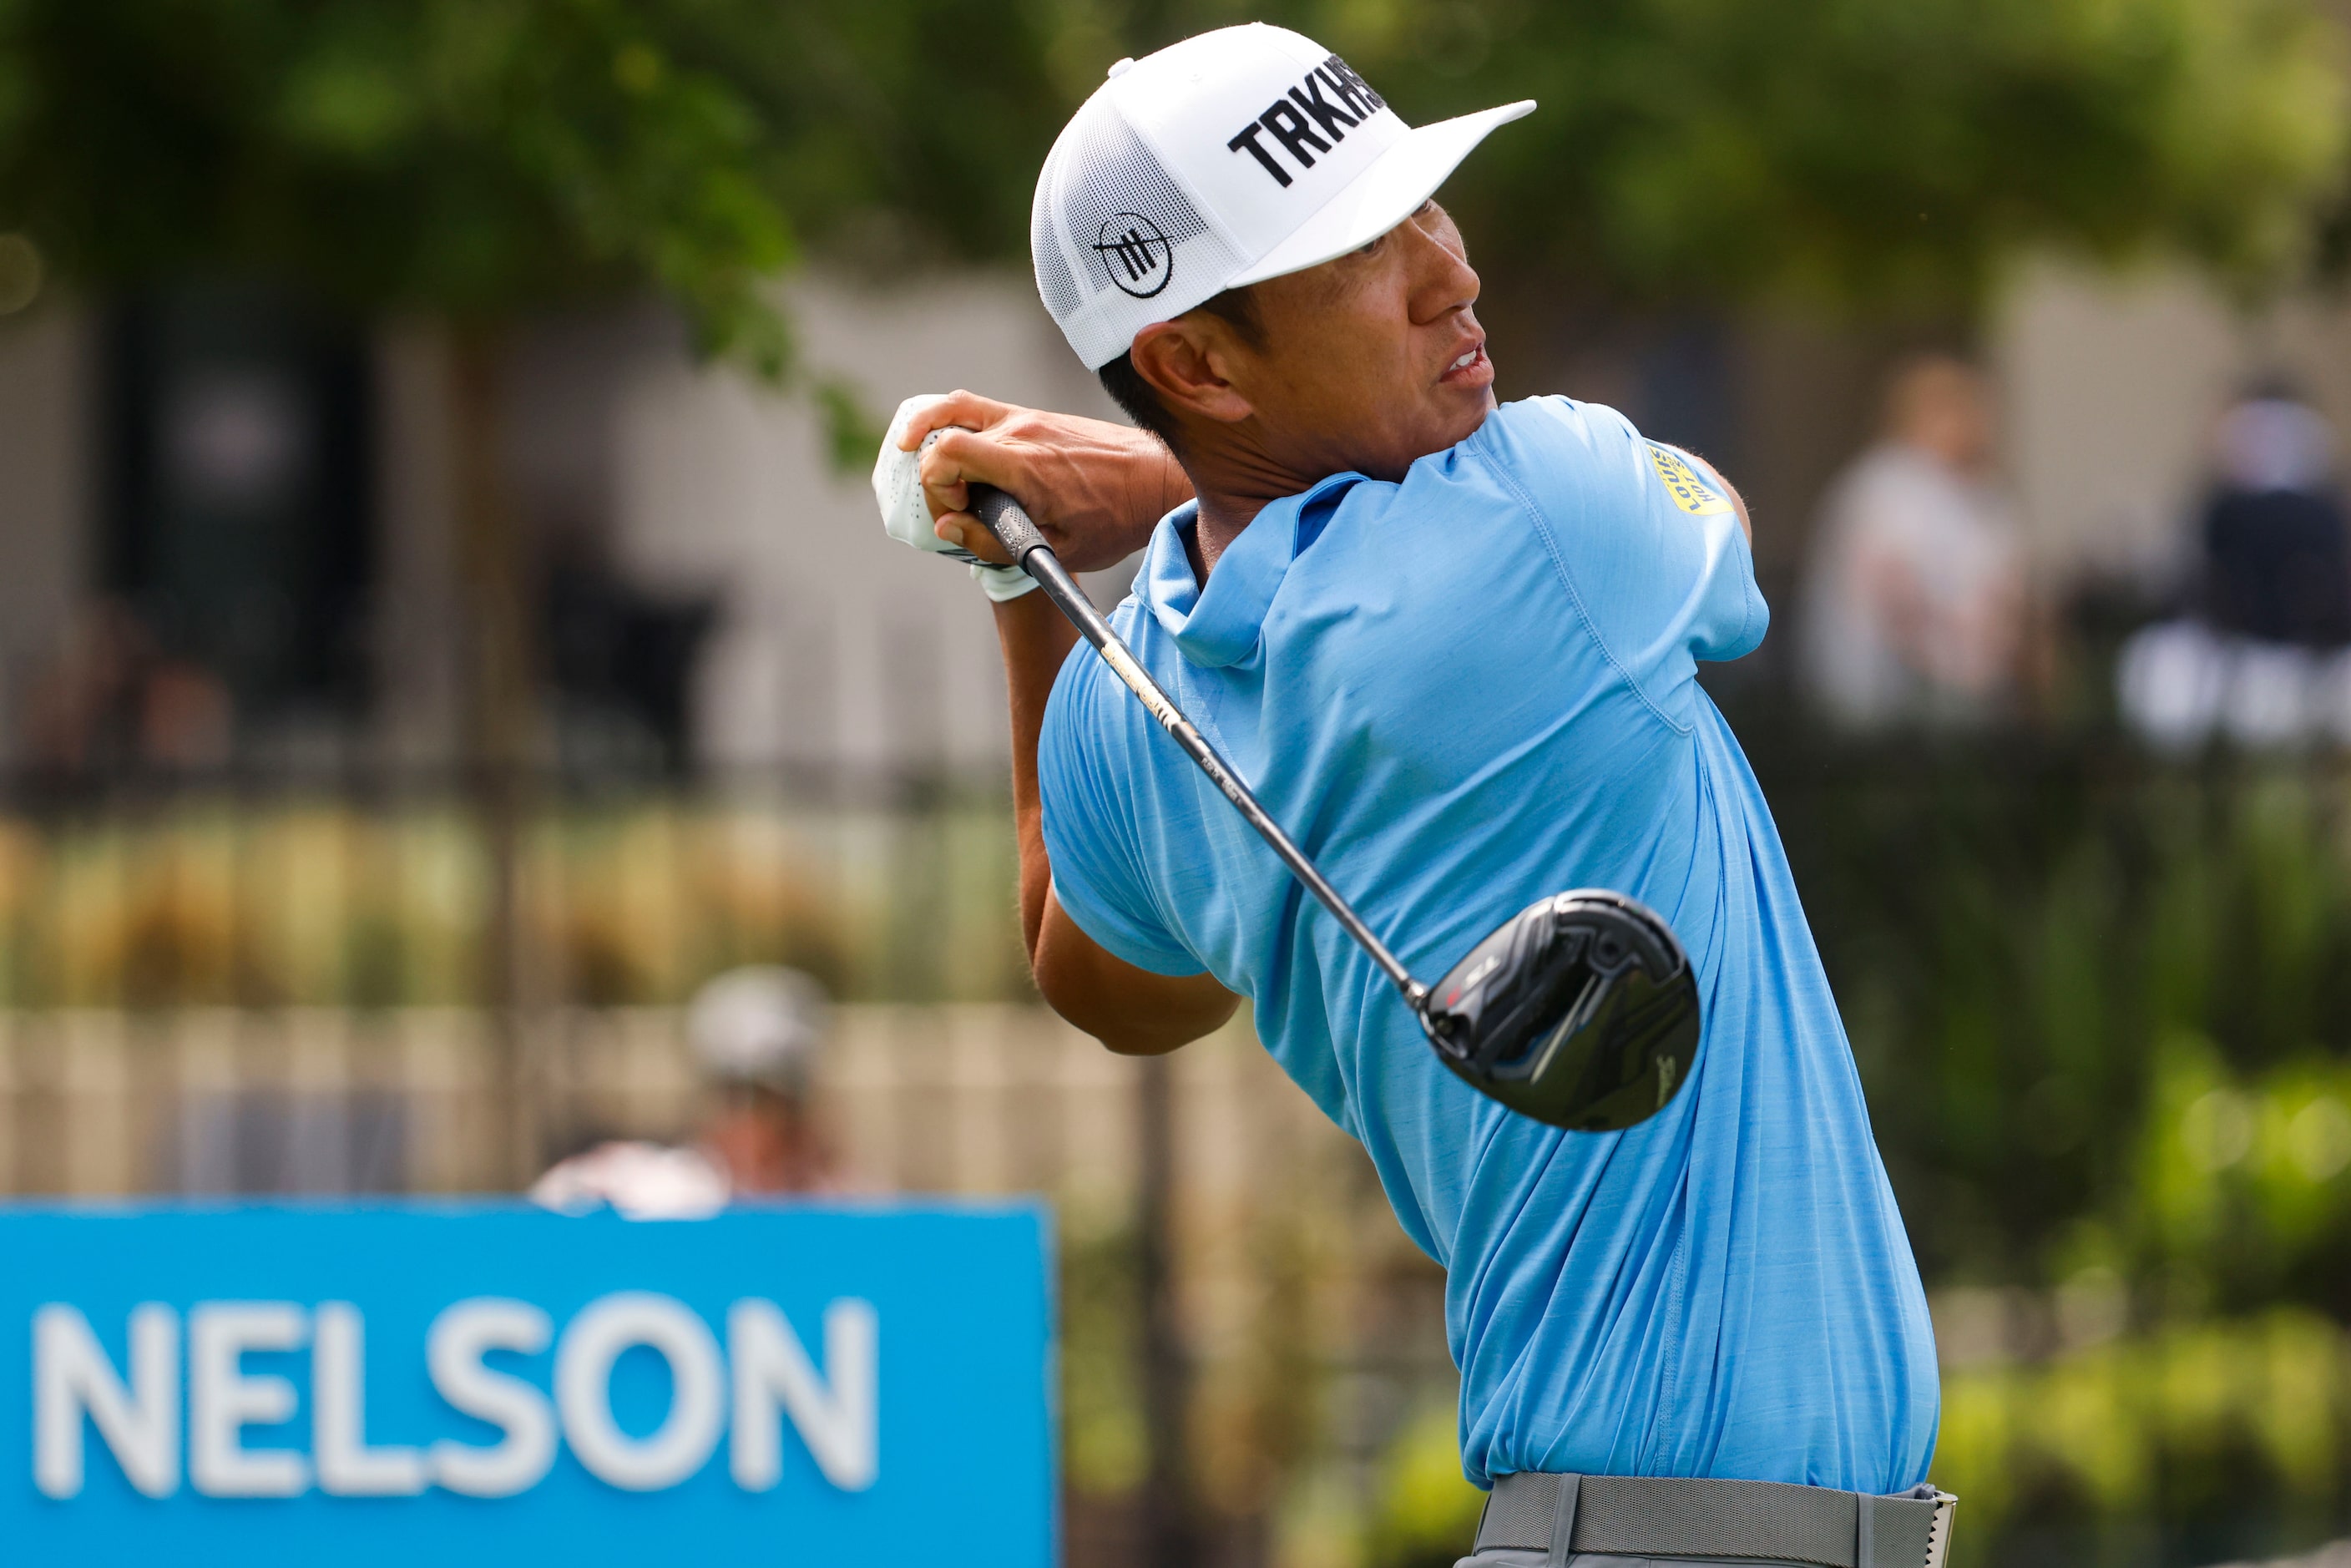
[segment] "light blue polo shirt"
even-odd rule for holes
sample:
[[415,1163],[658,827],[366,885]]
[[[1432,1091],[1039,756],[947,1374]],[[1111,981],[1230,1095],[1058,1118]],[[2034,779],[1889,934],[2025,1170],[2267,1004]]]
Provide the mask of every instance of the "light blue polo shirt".
[[1542,895],[1585,885],[1626,891],[1666,915],[1694,958],[1705,1007],[1704,1039],[1689,1081],[1660,1115],[1618,1134],[1568,1134],[1504,1111],[1444,1071],[1395,992],[1088,648],[1078,647],[1058,677],[1039,748],[1044,831],[1061,905],[1104,948],[1150,971],[1210,974],[1252,1001],[1257,1030],[1287,1073],[1366,1148],[1405,1231],[1447,1269],[1449,1347],[1462,1374],[1461,1449],[1473,1481],[1519,1470],[1757,1479],[1887,1493],[1925,1479],[1939,1412],[1934,1347],[1917,1271],[1872,1136],[1856,1071],[1772,821],[1734,737],[1695,679],[1697,663],[1750,653],[1768,622],[1747,546],[1725,497],[1609,409],[1552,397],[1502,406],[1466,442],[1416,462],[1400,485],[1341,475],[1261,511],[1198,586],[1182,548],[1188,507],[1163,520],[1116,624],[1154,674],[1416,976],[1432,981],[1498,924]]

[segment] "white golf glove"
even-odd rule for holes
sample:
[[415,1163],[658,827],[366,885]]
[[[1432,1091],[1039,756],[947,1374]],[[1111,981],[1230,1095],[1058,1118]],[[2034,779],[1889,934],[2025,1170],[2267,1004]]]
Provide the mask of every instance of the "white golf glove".
[[994,564],[981,560],[967,550],[936,536],[935,519],[920,482],[921,456],[946,431],[933,431],[916,451],[903,451],[899,444],[916,415],[942,400],[941,394],[919,394],[902,402],[883,439],[873,474],[873,486],[886,531],[896,540],[918,550],[947,556],[970,563],[972,574],[993,601],[1003,602],[1023,595],[1037,587],[1036,580],[1016,566]]

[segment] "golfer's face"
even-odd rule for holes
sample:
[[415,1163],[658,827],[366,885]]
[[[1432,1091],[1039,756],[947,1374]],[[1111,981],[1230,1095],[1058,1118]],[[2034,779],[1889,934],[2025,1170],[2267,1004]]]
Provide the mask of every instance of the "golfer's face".
[[1432,202],[1372,245],[1327,264],[1256,286],[1268,346],[1250,366],[1245,392],[1270,438],[1296,454],[1302,472],[1329,473],[1352,468],[1383,479],[1399,479],[1416,458],[1446,449],[1475,432],[1494,405],[1492,365],[1472,308],[1480,289],[1479,277],[1468,264],[1460,235],[1447,213]]

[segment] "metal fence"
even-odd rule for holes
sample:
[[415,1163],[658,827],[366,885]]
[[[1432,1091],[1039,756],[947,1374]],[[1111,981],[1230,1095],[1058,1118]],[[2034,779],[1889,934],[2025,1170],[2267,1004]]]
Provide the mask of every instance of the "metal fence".
[[[1166,1288],[1152,1285],[1145,1068],[1108,1055],[1036,1007],[1019,951],[1009,810],[990,781],[891,779],[808,787],[759,779],[663,792],[538,794],[513,838],[511,925],[533,956],[528,986],[499,998],[482,959],[495,935],[493,840],[461,790],[173,789],[0,812],[0,1191],[74,1194],[493,1190],[592,1137],[679,1135],[695,1111],[678,1008],[704,977],[741,961],[797,963],[846,998],[818,1090],[850,1184],[880,1192],[1046,1192],[1061,1215],[1071,1561],[1136,1561],[1134,1498],[1150,1464],[1153,1301],[1167,1306],[1185,1381],[1186,1486],[1235,1562],[1264,1562],[1284,1515],[1360,1523],[1406,1490],[1390,1466],[1424,1414],[1433,1477],[1452,1466],[1440,1274],[1402,1239],[1358,1149],[1315,1113],[1238,1026],[1172,1059]],[[1863,753],[1744,726],[1851,1032],[1905,1217],[1956,1348],[1944,1456],[1976,1491],[1970,1561],[2148,1561],[2134,1541],[2185,1563],[2241,1552],[2283,1519],[2304,1541],[2351,1519],[2351,1438],[2321,1448],[2272,1420],[2279,1383],[2331,1392],[2320,1429],[2351,1431],[2351,776],[2329,758],[2158,762],[2108,744],[1916,745]],[[2228,1398],[2152,1406],[2143,1391],[2210,1385]],[[1326,1560],[1395,1568],[1425,1559],[1376,1552]],[[2069,1412],[2062,1446],[2037,1413],[2054,1400]]]
[[739,962],[780,960],[811,970],[841,998],[877,1000],[998,1000],[1029,997],[1012,898],[1014,855],[1009,808],[999,780],[883,776],[724,782],[679,790],[543,790],[528,798],[509,831],[452,779],[393,786],[265,789],[188,779],[53,804],[22,795],[15,810],[0,804],[0,1007],[473,1007],[508,998],[486,955],[509,939],[526,953],[518,1002],[535,1008],[679,1002],[703,977]]
[[[387,1009],[200,1008],[142,1012],[74,1009],[0,1012],[0,1190],[16,1195],[468,1193],[509,1190],[504,1125],[489,1113],[491,1024],[480,1011],[448,1007]],[[852,1004],[839,1010],[812,1090],[848,1191],[972,1194],[1043,1193],[1087,1220],[1131,1208],[1137,1177],[1134,1120],[1140,1070],[1037,1006]],[[1206,1224],[1266,1197],[1325,1200],[1360,1161],[1360,1152],[1286,1080],[1239,1024],[1176,1058],[1187,1207]],[[692,1134],[699,1091],[678,1009],[558,1009],[531,1021],[527,1046],[551,1141],[559,1150],[609,1137],[674,1139]]]

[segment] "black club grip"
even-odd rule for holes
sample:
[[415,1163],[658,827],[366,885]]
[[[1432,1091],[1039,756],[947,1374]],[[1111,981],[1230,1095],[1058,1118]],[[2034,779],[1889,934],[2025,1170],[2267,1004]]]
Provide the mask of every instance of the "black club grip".
[[1017,563],[1022,563],[1030,551],[1050,548],[1019,503],[1007,493],[991,486],[975,485],[971,486],[973,509]]

